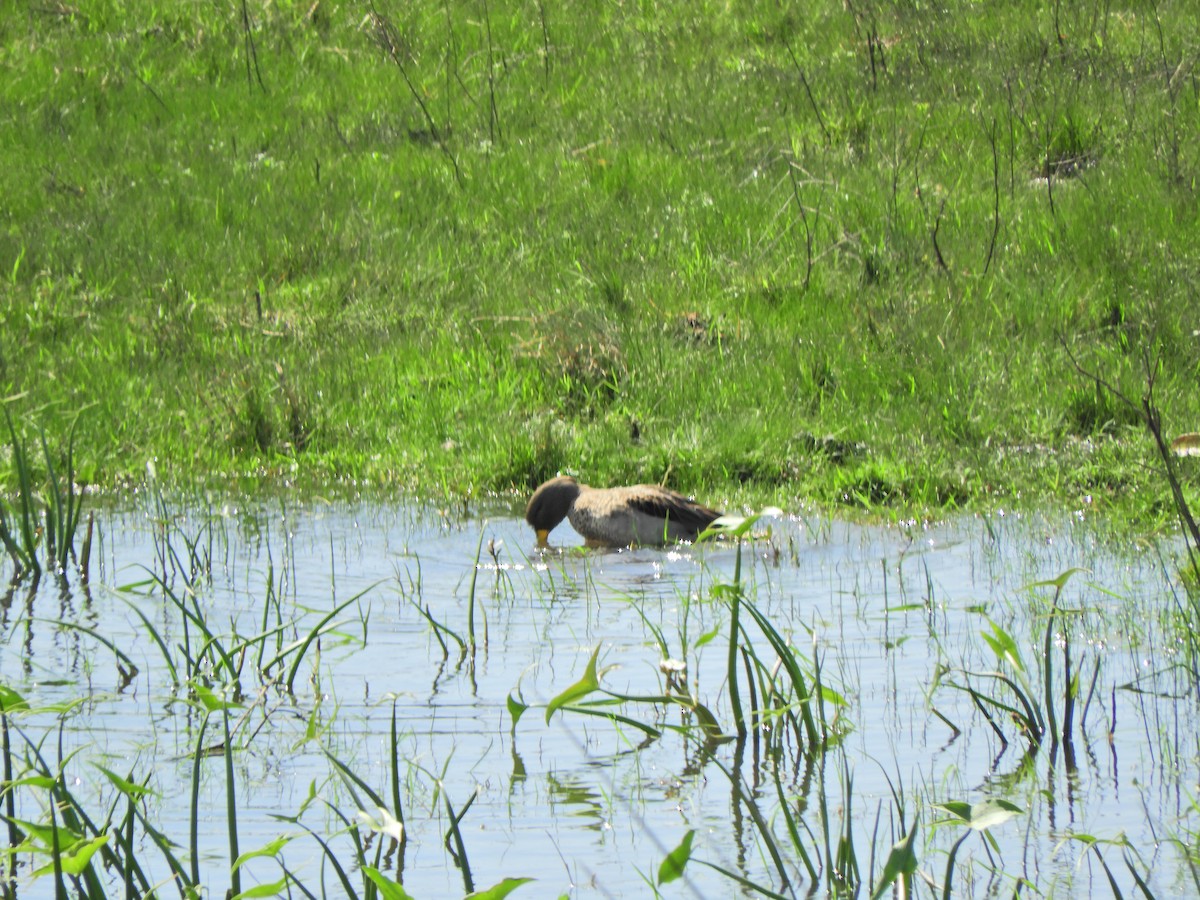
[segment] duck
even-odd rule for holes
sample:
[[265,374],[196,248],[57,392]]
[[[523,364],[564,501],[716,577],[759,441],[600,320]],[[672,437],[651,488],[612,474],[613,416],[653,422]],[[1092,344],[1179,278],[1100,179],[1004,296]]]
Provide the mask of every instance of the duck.
[[658,546],[679,541],[692,541],[723,514],[702,505],[675,491],[656,485],[640,485],[594,489],[570,476],[559,476],[543,483],[534,492],[526,508],[525,519],[535,530],[539,547],[546,547],[549,533],[566,518],[589,547],[624,547],[637,545]]

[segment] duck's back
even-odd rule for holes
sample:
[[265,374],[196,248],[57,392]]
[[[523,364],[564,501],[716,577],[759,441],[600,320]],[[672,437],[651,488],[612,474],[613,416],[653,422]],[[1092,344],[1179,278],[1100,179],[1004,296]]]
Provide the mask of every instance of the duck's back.
[[581,493],[569,512],[570,523],[591,545],[626,546],[631,544],[658,545],[684,540],[693,540],[721,514],[696,503],[676,492],[653,485],[639,485],[608,489],[590,489]]

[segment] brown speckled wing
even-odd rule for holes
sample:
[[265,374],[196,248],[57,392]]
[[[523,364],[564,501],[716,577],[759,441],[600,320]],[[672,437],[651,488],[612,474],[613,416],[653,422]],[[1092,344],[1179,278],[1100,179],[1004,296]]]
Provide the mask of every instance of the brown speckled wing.
[[629,498],[628,504],[631,509],[659,519],[668,519],[697,532],[703,531],[713,521],[722,514],[703,506],[675,492],[664,489],[657,489],[653,491],[641,492],[633,492]]

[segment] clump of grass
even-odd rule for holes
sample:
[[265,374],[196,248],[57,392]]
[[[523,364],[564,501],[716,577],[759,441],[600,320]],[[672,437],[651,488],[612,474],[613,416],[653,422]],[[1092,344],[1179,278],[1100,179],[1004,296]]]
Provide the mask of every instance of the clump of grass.
[[[6,406],[5,418],[10,440],[11,454],[17,488],[16,497],[12,504],[0,497],[0,540],[14,565],[14,579],[19,579],[27,572],[38,578],[46,565],[50,566],[58,576],[65,579],[68,565],[74,553],[74,541],[80,518],[82,494],[75,483],[74,454],[75,426],[73,422],[68,436],[64,471],[60,474],[44,432],[40,434],[45,473],[39,490],[26,447]],[[90,539],[84,542],[85,553],[78,565],[86,580]]]
[[616,398],[624,379],[627,364],[622,350],[618,327],[605,314],[578,311],[564,312],[548,314],[532,321],[532,334],[524,338],[517,349],[518,356],[556,377],[555,393],[560,413],[597,415]]

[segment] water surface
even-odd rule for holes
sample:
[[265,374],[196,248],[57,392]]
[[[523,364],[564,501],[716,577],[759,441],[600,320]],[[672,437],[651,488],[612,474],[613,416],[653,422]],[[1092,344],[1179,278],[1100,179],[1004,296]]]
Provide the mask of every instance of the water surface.
[[[403,852],[373,836],[367,854],[416,898],[462,895],[468,882],[446,843],[451,808],[459,815],[472,883],[478,890],[513,875],[538,878],[515,896],[645,896],[663,858],[694,828],[693,855],[777,890],[781,885],[747,814],[754,802],[786,848],[779,787],[818,848],[824,846],[821,801],[832,833],[848,830],[864,881],[876,874],[902,823],[920,813],[917,849],[922,873],[939,886],[959,827],[938,827],[938,802],[1006,798],[1023,811],[992,830],[997,850],[968,838],[957,856],[956,894],[1012,894],[1018,883],[1054,897],[1109,893],[1100,858],[1072,835],[1128,841],[1129,847],[1098,845],[1123,891],[1134,891],[1133,870],[1161,897],[1193,895],[1197,889],[1171,838],[1188,841],[1197,757],[1196,685],[1179,669],[1178,597],[1163,561],[1174,548],[1117,541],[1080,517],[965,517],[944,523],[867,526],[812,516],[764,520],[742,558],[745,593],[847,702],[839,711],[844,740],[814,761],[797,754],[789,783],[771,784],[759,742],[721,744],[707,757],[693,731],[647,740],[636,728],[567,710],[544,722],[544,704],[579,679],[597,646],[604,688],[624,695],[658,695],[664,691],[663,656],[687,662],[687,688],[732,732],[726,673],[730,608],[715,586],[732,580],[738,552],[732,544],[587,553],[565,525],[552,536],[556,551],[540,554],[517,509],[445,510],[391,502],[284,497],[160,506],[148,497],[99,511],[90,586],[47,578],[32,592],[17,584],[3,609],[0,679],[41,710],[13,719],[53,764],[61,721],[65,775],[76,799],[102,823],[117,796],[97,765],[147,784],[146,815],[187,860],[195,747],[221,744],[219,716],[200,734],[203,711],[185,685],[175,685],[164,660],[196,655],[203,639],[167,595],[193,603],[226,648],[276,629],[238,654],[240,696],[232,717],[238,848],[244,853],[284,834],[297,836],[279,852],[243,867],[243,888],[280,879],[283,865],[314,893],[342,891],[312,832],[329,842],[362,892],[345,827],[368,802],[331,757],[389,802],[395,770],[408,839]],[[1051,587],[1029,587],[1071,569],[1054,638],[1054,702],[1061,720],[1064,645],[1080,684],[1069,746],[1031,750],[1011,720],[989,724],[962,684],[1001,692],[983,673],[1007,670],[980,634],[1011,634],[1034,696],[1043,693],[1042,662]],[[198,797],[199,867],[209,894],[222,895],[230,883],[225,764],[220,752],[202,758]],[[729,878],[694,862],[665,895],[728,896],[740,891]],[[351,600],[303,654],[289,694],[281,684],[298,651],[263,676],[258,667]],[[624,705],[622,715],[662,728],[686,723],[678,707]],[[146,840],[140,858],[163,880],[170,876],[160,853]],[[793,891],[812,887],[794,856],[787,861]],[[130,680],[99,636],[119,648],[138,668]],[[194,674],[218,692],[230,679],[210,666]],[[463,654],[452,633],[466,643],[473,590],[476,650]],[[22,796],[21,819],[42,817],[34,796]],[[513,729],[510,694],[532,707]],[[751,638],[754,651],[769,661],[771,648]]]

